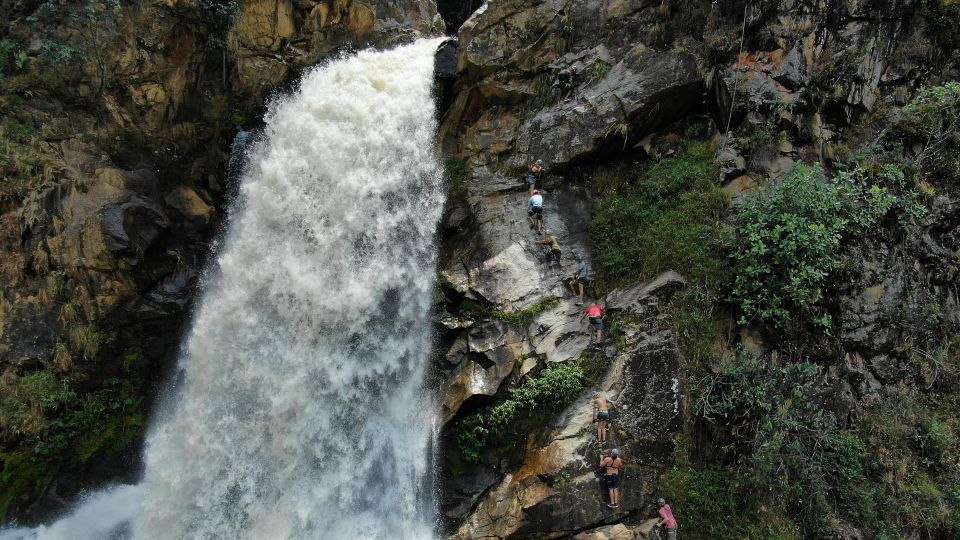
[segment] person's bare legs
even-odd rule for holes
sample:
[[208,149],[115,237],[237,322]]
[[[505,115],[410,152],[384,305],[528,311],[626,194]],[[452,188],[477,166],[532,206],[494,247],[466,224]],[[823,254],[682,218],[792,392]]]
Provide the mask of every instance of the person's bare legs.
[[578,281],[579,289],[579,301],[582,305],[584,301],[584,285],[583,283]]
[[575,289],[575,284],[576,280],[575,279],[571,279],[568,283],[568,287],[570,290],[572,295],[576,297],[577,296],[577,292]]
[[616,506],[619,506],[619,488],[615,488],[612,490],[613,494],[613,498],[614,502],[612,503]]
[[614,488],[610,488],[608,489],[610,504],[615,505],[616,505],[615,500],[615,490]]
[[602,420],[598,420],[597,431],[597,437],[598,441],[603,442],[603,422]]
[[606,439],[607,426],[607,422],[606,420],[602,420],[601,422],[600,420],[600,441],[605,443]]
[[596,340],[597,345],[601,345],[603,342],[603,331],[598,329],[596,332],[597,334],[597,342]]

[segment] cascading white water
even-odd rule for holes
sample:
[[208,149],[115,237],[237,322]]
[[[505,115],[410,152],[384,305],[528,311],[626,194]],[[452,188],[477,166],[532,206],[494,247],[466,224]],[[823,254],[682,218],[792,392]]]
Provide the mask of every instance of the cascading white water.
[[[432,538],[434,522],[430,456],[433,410],[420,390],[430,340],[428,315],[435,272],[434,235],[445,197],[433,139],[437,125],[431,93],[433,62],[438,40],[424,40],[386,52],[363,52],[309,72],[295,95],[274,104],[267,116],[265,137],[251,152],[225,243],[185,345],[176,397],[148,436],[145,477],[141,484],[99,494],[90,501],[141,498],[132,516],[111,519],[116,526],[130,520],[133,538]],[[58,524],[30,532],[26,536],[58,538]],[[64,521],[97,514],[83,506]],[[95,529],[102,536],[115,529],[106,524]]]

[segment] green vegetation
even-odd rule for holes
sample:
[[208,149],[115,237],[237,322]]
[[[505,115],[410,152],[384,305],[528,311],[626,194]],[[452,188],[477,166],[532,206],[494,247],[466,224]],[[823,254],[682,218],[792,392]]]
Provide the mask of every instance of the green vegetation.
[[226,37],[230,28],[239,15],[240,11],[239,3],[235,0],[198,0],[197,4],[207,25],[211,31],[207,43],[208,50],[225,51],[228,47]]
[[122,450],[134,442],[140,435],[144,421],[141,396],[131,382],[107,379],[97,391],[82,395],[73,390],[66,379],[58,379],[51,372],[39,371],[20,376],[12,382],[5,382],[0,389],[0,438],[11,450],[0,452],[0,520],[17,496],[25,494],[35,496],[45,488],[62,467],[88,462],[95,455]]
[[775,500],[767,501],[773,504],[755,510],[746,508],[740,502],[746,481],[737,472],[728,468],[706,468],[698,469],[687,464],[675,466],[660,477],[660,492],[670,503],[675,516],[682,525],[685,538],[700,540],[709,540],[719,538],[739,538],[755,540],[799,540],[803,537],[797,525],[783,515],[783,508],[777,508]]
[[102,333],[98,331],[93,324],[87,324],[85,325],[77,325],[71,328],[69,333],[73,351],[80,355],[85,359],[93,359],[99,351],[101,345],[104,341],[104,337]]
[[25,68],[28,57],[26,53],[15,42],[5,38],[0,41],[0,79],[6,74],[21,71]]
[[556,81],[555,77],[548,75],[542,75],[536,80],[533,95],[527,100],[526,107],[527,116],[532,116],[542,109],[556,104],[560,97],[560,93],[556,85]]
[[692,142],[678,155],[664,159],[650,167],[634,185],[624,188],[626,193],[609,195],[602,200],[589,231],[594,250],[593,268],[598,286],[603,292],[639,279],[649,278],[667,269],[676,269],[689,278],[706,278],[716,282],[722,269],[722,261],[718,254],[718,229],[726,207],[725,195],[716,185],[716,170],[711,149],[706,143]]
[[749,196],[737,210],[738,228],[731,256],[735,279],[731,297],[743,313],[740,325],[756,318],[780,328],[802,312],[817,326],[828,328],[831,322],[830,314],[818,307],[829,276],[841,263],[843,244],[874,229],[890,211],[894,211],[904,222],[923,213],[923,208],[917,202],[919,195],[906,186],[905,173],[895,165],[887,163],[869,167],[861,163],[855,163],[828,178],[818,166],[797,165],[772,189]]
[[459,310],[470,312],[481,315],[493,317],[516,326],[525,326],[530,324],[537,315],[559,304],[560,299],[556,297],[547,297],[539,300],[529,307],[515,311],[506,311],[492,307],[486,304],[482,304],[468,300],[463,300],[459,306]]
[[445,166],[445,170],[446,178],[450,187],[450,192],[455,195],[463,193],[468,175],[468,171],[466,162],[458,156],[451,156],[446,159]]
[[900,117],[895,127],[897,135],[909,143],[915,143],[921,147],[915,159],[922,171],[932,178],[943,180],[960,177],[960,82],[953,81],[940,86],[921,88],[910,102],[902,108]]
[[464,418],[457,423],[456,436],[459,456],[465,462],[474,464],[479,462],[483,450],[490,444],[511,445],[519,438],[514,435],[523,431],[517,429],[518,425],[530,426],[564,408],[574,401],[582,389],[586,378],[586,372],[579,362],[571,361],[547,367],[535,378],[529,379],[519,387],[511,389],[507,399]]
[[864,465],[870,480],[869,488],[873,493],[871,514],[882,517],[877,526],[880,538],[904,538],[904,526],[920,531],[922,537],[960,537],[960,456],[960,399],[954,391],[939,392],[926,395],[904,394],[899,401],[882,400],[869,409],[857,429],[866,450]]
[[714,315],[718,291],[722,286],[724,265],[721,253],[725,228],[723,221],[727,206],[726,196],[716,183],[717,173],[712,147],[702,142],[689,142],[682,151],[647,168],[632,185],[605,178],[602,185],[618,187],[619,193],[609,193],[601,202],[589,231],[594,257],[592,265],[599,294],[640,279],[648,279],[667,269],[677,269],[688,281],[688,286],[675,295],[664,308],[670,316],[670,325],[676,333],[681,351],[696,364],[702,366],[723,346],[725,326],[723,318]]
[[591,65],[588,80],[589,83],[594,83],[604,79],[614,65],[611,62],[600,59],[598,59]]
[[[768,359],[749,359],[729,363],[705,385],[707,389],[697,406],[699,416],[721,423],[728,436],[720,451],[735,463],[734,482],[717,471],[695,471],[687,473],[695,481],[709,483],[709,490],[735,490],[734,500],[740,501],[742,515],[760,514],[762,508],[774,510],[773,515],[789,515],[807,537],[815,537],[825,532],[831,520],[839,514],[860,523],[876,519],[870,504],[872,493],[864,487],[864,444],[850,431],[839,428],[835,417],[810,399],[821,376],[820,368],[808,362],[788,363],[782,366]],[[708,500],[691,499],[690,513],[700,510],[717,521],[704,520],[700,526],[709,535],[729,527],[741,527],[745,524],[727,523]],[[770,509],[771,499],[783,505],[782,509]]]

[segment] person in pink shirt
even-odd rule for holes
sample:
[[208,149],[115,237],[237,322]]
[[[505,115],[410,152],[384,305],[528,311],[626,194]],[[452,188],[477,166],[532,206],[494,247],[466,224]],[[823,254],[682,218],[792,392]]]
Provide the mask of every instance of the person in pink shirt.
[[583,317],[588,317],[591,325],[592,325],[596,331],[596,340],[595,347],[601,347],[604,341],[604,331],[605,329],[603,319],[605,317],[604,308],[598,304],[593,304],[583,311],[579,319],[582,323]]
[[657,526],[662,527],[667,531],[667,540],[676,540],[677,522],[673,515],[671,507],[666,502],[663,498],[659,498],[658,501],[660,518],[657,523]]

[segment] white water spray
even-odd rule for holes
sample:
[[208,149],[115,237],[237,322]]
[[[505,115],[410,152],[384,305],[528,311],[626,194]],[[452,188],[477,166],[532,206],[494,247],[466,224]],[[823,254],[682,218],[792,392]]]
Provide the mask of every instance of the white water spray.
[[[94,533],[93,539],[113,533],[141,538],[432,538],[434,521],[429,449],[433,411],[422,396],[421,383],[430,341],[428,314],[435,271],[433,235],[444,204],[441,171],[434,149],[435,117],[431,93],[433,62],[438,40],[425,40],[387,52],[365,52],[308,73],[296,95],[275,103],[268,114],[264,141],[251,152],[238,203],[216,270],[199,308],[180,363],[182,375],[175,401],[147,438],[145,478],[140,485],[97,495],[95,503],[141,500],[123,515],[89,530],[116,531],[129,521],[128,532]],[[13,537],[79,538],[67,520],[95,520],[98,513],[83,506],[59,523],[32,531],[6,531]]]

